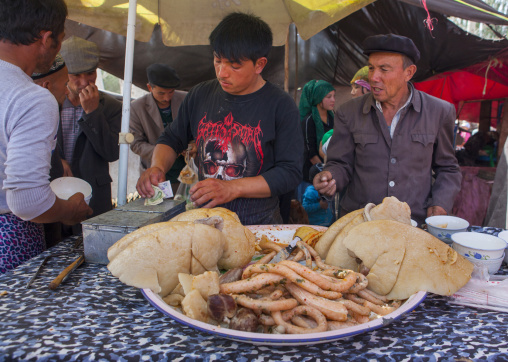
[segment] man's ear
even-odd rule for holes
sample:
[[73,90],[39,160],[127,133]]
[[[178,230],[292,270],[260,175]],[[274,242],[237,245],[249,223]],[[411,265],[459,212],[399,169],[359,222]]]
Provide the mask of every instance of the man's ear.
[[262,57],[258,59],[257,58],[255,65],[255,70],[257,74],[260,74],[266,65],[267,63],[267,59],[266,57]]
[[43,46],[47,47],[52,45],[51,37],[53,32],[44,30],[40,32],[41,37],[40,39]]
[[417,68],[416,65],[413,64],[409,66],[404,70],[406,75],[406,81],[410,81],[416,72]]
[[40,85],[44,88],[49,89],[49,85],[50,83],[49,81],[45,81]]

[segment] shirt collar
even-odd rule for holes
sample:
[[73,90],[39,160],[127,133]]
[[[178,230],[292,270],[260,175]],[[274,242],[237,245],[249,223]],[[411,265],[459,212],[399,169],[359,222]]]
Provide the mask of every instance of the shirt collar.
[[[410,90],[410,95],[407,101],[401,109],[408,106],[412,105],[416,112],[421,112],[421,102],[420,97],[417,97],[414,86],[411,82],[407,82],[408,86]],[[377,108],[377,103],[380,103],[375,100],[373,96],[369,93],[363,107],[363,113],[368,114],[371,108]]]

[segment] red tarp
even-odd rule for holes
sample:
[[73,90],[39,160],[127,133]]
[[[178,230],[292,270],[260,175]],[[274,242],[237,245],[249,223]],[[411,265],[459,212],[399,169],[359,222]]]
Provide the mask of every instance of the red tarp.
[[[470,67],[455,71],[451,71],[445,72],[430,78],[426,81],[415,83],[415,88],[454,104],[459,115],[458,119],[478,123],[479,119],[480,106],[480,102],[470,103],[465,103],[460,107],[461,102],[488,100],[492,100],[508,98],[508,49],[505,49],[489,60]],[[493,127],[496,127],[495,120],[498,116],[497,111],[497,103],[494,102],[492,108]]]

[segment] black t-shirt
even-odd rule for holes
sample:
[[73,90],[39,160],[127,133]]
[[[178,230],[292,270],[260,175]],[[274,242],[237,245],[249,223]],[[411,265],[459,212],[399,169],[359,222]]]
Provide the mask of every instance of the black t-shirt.
[[298,110],[294,102],[287,93],[268,82],[259,90],[247,95],[236,96],[224,92],[216,79],[196,85],[188,94],[181,106],[176,120],[165,130],[157,142],[171,146],[177,153],[185,149],[189,141],[195,139],[198,150],[197,156],[199,172],[199,179],[214,178],[226,180],[263,175],[271,191],[271,197],[262,199],[244,198],[235,200],[221,206],[237,212],[243,225],[281,223],[278,205],[278,196],[295,189],[301,180],[303,144],[299,121]]

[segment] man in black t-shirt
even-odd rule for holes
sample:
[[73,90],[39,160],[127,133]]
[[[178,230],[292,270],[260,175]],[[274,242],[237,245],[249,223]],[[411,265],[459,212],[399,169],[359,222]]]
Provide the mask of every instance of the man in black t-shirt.
[[172,165],[178,154],[186,147],[189,140],[196,139],[199,181],[191,190],[191,199],[196,206],[209,208],[220,206],[236,212],[243,224],[261,224],[282,223],[278,196],[295,189],[301,179],[303,144],[297,107],[289,95],[277,87],[263,79],[261,73],[267,62],[267,57],[272,45],[272,34],[268,25],[258,17],[240,13],[232,13],[225,17],[211,33],[210,42],[214,52],[214,63],[217,79],[201,83],[193,88],[183,102],[176,120],[165,129],[156,146],[152,160],[152,167],[142,174],[137,184],[138,191],[143,198],[153,196],[153,186],[164,180],[164,174]]

